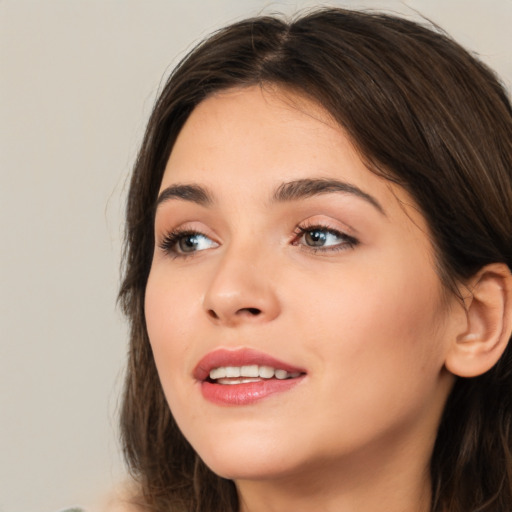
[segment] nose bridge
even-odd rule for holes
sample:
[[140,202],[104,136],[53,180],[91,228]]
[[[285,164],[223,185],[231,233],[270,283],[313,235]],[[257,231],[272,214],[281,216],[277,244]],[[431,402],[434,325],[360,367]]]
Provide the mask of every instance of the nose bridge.
[[272,262],[268,252],[261,243],[246,240],[228,244],[220,255],[218,262],[204,297],[204,308],[206,312],[213,321],[230,325],[246,322],[263,321],[269,321],[275,318],[280,313],[280,306],[272,278]]

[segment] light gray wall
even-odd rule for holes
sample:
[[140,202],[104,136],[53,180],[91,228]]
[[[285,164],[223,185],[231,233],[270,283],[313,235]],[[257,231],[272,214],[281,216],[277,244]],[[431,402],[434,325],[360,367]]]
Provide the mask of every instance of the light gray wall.
[[[0,463],[0,512],[52,512],[68,505],[90,503],[123,476],[116,438],[115,420],[126,342],[126,329],[115,305],[118,276],[123,202],[127,177],[162,75],[190,46],[215,28],[245,16],[274,11],[288,12],[317,2],[244,0],[122,1],[50,0],[44,1],[0,0],[0,220],[1,224]],[[475,50],[503,75],[509,86],[512,82],[512,0],[412,0],[408,1],[339,1],[336,5],[383,8],[415,17],[414,9],[437,22],[468,47]]]

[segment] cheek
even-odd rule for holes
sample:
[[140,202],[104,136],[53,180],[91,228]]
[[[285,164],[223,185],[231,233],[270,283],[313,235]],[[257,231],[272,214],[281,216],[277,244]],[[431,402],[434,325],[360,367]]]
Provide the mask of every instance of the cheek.
[[[309,319],[302,319],[296,332],[310,333],[310,360],[315,361],[313,377],[318,383],[315,394],[318,407],[329,411],[329,424],[335,426],[330,433],[336,438],[336,432],[343,432],[348,444],[358,445],[382,432],[392,432],[404,425],[414,425],[421,420],[428,424],[436,419],[443,405],[445,397],[444,384],[440,385],[444,358],[442,330],[435,327],[441,320],[438,315],[437,286],[434,281],[419,279],[415,281],[405,278],[401,281],[382,274],[366,279],[346,278],[342,292],[331,294],[331,301],[323,301],[324,307],[320,306],[319,301],[309,300]],[[362,283],[368,288],[366,293],[360,293]]]
[[151,342],[159,343],[164,342],[169,345],[172,338],[173,344],[185,344],[186,336],[193,332],[198,323],[198,313],[203,310],[202,305],[204,294],[204,282],[208,279],[204,272],[196,271],[192,272],[169,268],[165,260],[159,260],[153,263],[147,283],[145,297],[145,308],[146,320]]
[[[354,266],[342,277],[331,276],[318,290],[323,289],[321,296],[310,294],[302,306],[304,315],[299,315],[298,332],[308,332],[315,342],[310,350],[323,352],[321,364],[330,370],[325,373],[341,380],[343,374],[347,377],[346,382],[363,382],[370,387],[383,386],[387,383],[401,392],[405,382],[415,389],[426,384],[425,377],[434,385],[444,362],[444,341],[443,328],[445,315],[441,309],[441,290],[438,278],[430,265],[418,265],[418,260],[412,263],[408,260],[401,261],[393,257],[394,265],[379,264]],[[339,372],[333,371],[337,365]]]
[[199,300],[193,288],[193,283],[182,283],[178,282],[166,273],[161,271],[157,268],[151,270],[146,289],[145,300],[145,315],[148,334],[158,371],[165,393],[188,382],[192,356],[191,351],[193,345],[190,341],[193,326],[197,325],[197,320],[194,316],[195,308],[191,305]]

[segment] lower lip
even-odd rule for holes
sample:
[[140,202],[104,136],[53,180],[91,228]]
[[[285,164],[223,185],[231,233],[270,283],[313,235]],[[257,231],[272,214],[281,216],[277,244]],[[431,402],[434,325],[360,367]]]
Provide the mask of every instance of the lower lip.
[[238,406],[248,405],[266,398],[274,394],[287,391],[302,381],[303,377],[279,380],[274,378],[255,382],[227,385],[217,384],[207,381],[201,382],[201,390],[204,398],[209,401],[219,405]]

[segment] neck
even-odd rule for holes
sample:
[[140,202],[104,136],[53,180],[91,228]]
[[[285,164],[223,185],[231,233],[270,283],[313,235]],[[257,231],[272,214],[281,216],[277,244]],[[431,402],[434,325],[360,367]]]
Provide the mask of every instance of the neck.
[[321,510],[327,512],[379,512],[383,510],[387,512],[429,512],[431,504],[431,485],[429,467],[430,450],[419,457],[416,449],[409,446],[391,449],[370,450],[367,454],[358,453],[348,457],[343,462],[322,460],[317,463],[313,462],[299,472],[281,477],[257,480],[242,480],[236,482],[240,500],[240,512],[282,512],[292,510],[296,512],[309,512],[313,510]]

